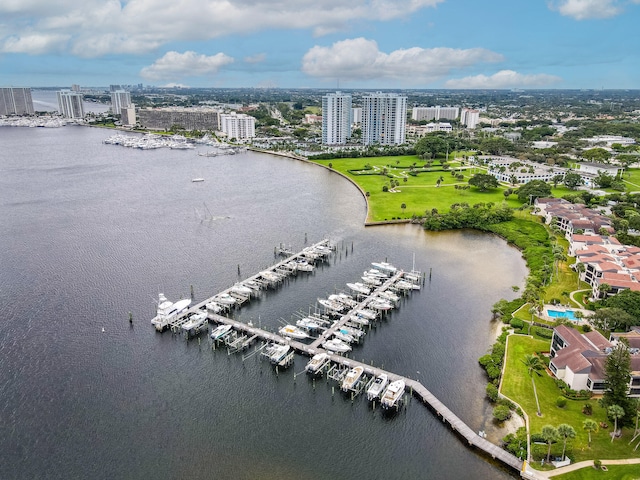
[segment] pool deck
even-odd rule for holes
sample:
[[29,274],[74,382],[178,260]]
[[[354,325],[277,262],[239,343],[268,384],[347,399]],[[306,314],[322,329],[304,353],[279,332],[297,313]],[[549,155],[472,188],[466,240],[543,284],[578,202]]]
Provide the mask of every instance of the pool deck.
[[[571,321],[575,324],[583,324],[588,323],[583,319],[593,314],[593,312],[589,310],[568,306],[561,305],[557,305],[545,304],[541,318],[550,321],[555,321],[560,318],[566,318]],[[567,312],[572,312],[571,317],[567,316],[559,315],[553,316],[549,314],[550,311],[562,313]],[[582,318],[578,318],[573,315],[577,312],[582,312]]]

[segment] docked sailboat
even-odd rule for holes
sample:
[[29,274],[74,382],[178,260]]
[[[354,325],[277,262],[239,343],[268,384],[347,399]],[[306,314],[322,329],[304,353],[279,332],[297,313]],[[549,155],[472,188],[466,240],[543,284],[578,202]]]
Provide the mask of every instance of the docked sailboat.
[[391,408],[396,406],[401,399],[404,393],[405,385],[404,380],[396,380],[390,384],[385,391],[381,399],[381,404],[383,408]]
[[369,401],[375,400],[381,395],[388,383],[388,376],[383,373],[376,378],[367,391],[367,397]]
[[305,367],[305,371],[312,374],[317,373],[322,370],[322,369],[330,360],[329,355],[324,352],[314,355]]
[[349,370],[349,371],[344,378],[341,385],[341,390],[345,392],[352,389],[356,386],[362,375],[365,369],[361,366],[357,366]]
[[226,324],[219,326],[211,332],[210,337],[214,340],[220,340],[230,333],[232,327],[233,326]]
[[163,331],[168,325],[176,319],[178,315],[184,311],[191,303],[191,299],[182,299],[175,303],[168,301],[164,294],[160,293],[157,307],[156,316],[151,320],[152,326],[153,324],[158,331]]
[[310,336],[303,330],[293,325],[286,325],[279,329],[279,334],[283,336],[288,338],[299,339],[304,339]]

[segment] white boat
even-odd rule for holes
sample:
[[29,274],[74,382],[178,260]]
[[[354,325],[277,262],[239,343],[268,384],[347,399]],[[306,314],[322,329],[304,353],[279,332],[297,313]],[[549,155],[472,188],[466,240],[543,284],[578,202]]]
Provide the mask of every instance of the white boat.
[[344,378],[341,385],[341,389],[345,392],[354,388],[364,372],[364,368],[361,366],[357,366],[349,370],[349,371]]
[[[398,280],[394,285],[397,289],[404,290],[410,290],[414,289],[414,285],[410,282],[403,280]],[[418,288],[419,290],[419,286],[418,284]]]
[[250,296],[253,292],[250,288],[246,286],[241,283],[238,283],[233,286],[232,286],[230,290],[236,293],[238,293],[242,295]]
[[220,304],[227,305],[233,305],[236,303],[236,299],[227,293],[223,293],[214,297],[215,302]]
[[336,338],[332,338],[332,339],[325,341],[322,345],[325,349],[331,352],[339,353],[343,353],[351,351],[351,347],[347,344]]
[[305,367],[305,371],[309,373],[316,373],[322,369],[326,364],[329,360],[329,355],[324,352],[314,355]]
[[296,263],[296,269],[300,271],[311,272],[315,269],[314,265],[310,263],[309,263],[305,260],[298,260]]
[[371,289],[361,283],[346,283],[347,287],[354,291],[354,292],[366,295],[370,295]]
[[204,178],[194,178],[193,177],[192,182],[196,183],[200,182],[204,182]]
[[270,362],[275,364],[280,363],[284,359],[291,349],[290,345],[286,345],[274,343],[267,347],[267,354]]
[[344,325],[340,330],[346,333],[352,337],[357,340],[361,338],[361,337],[365,335],[364,331],[358,328],[351,326]]
[[369,401],[375,400],[377,398],[381,395],[384,389],[388,383],[388,376],[383,373],[376,378],[367,391],[367,397]]
[[397,270],[398,269],[391,264],[386,262],[372,262],[372,266],[376,269],[385,273],[392,274],[394,274]]
[[208,302],[206,305],[207,310],[208,310],[216,314],[221,312],[224,308],[219,304],[215,302],[211,301],[213,302]]
[[344,293],[335,294],[329,295],[328,299],[345,305],[348,307],[353,308],[358,305],[358,302],[353,299],[350,295]]
[[375,277],[384,280],[388,278],[388,274],[379,270],[375,269],[372,269],[365,271],[362,273],[366,276]]
[[372,301],[368,303],[367,307],[374,309],[374,310],[387,311],[393,308],[393,305],[392,305],[387,301],[380,299],[373,299]]
[[366,326],[370,324],[370,323],[369,319],[354,314],[350,316],[350,321],[357,324],[362,326]]
[[371,286],[378,286],[382,285],[382,280],[376,277],[366,276],[366,275],[361,277],[361,278],[366,285]]
[[204,312],[198,312],[190,317],[190,319],[181,326],[182,330],[187,331],[197,330],[207,323],[207,314]]
[[279,329],[280,335],[290,338],[299,339],[304,339],[310,336],[303,330],[293,325],[287,325]]
[[394,302],[398,302],[400,299],[400,297],[392,292],[388,291],[380,291],[382,292],[378,292],[378,295],[383,298],[390,301]]
[[310,331],[314,331],[320,329],[320,325],[315,321],[308,317],[303,318],[296,321],[296,326]]
[[334,337],[346,343],[352,343],[355,341],[354,337],[349,334],[346,330],[342,329],[341,329],[334,332]]
[[318,299],[318,303],[320,303],[325,309],[330,311],[331,312],[339,313],[343,311],[345,309],[345,305],[343,304],[326,299]]
[[211,332],[210,337],[214,340],[219,340],[226,336],[226,335],[230,333],[232,326],[227,324],[224,324],[219,326]]
[[164,294],[160,293],[157,307],[156,316],[151,321],[152,325],[154,325],[158,331],[164,330],[170,323],[176,319],[177,315],[183,312],[191,303],[191,299],[182,299],[175,303],[168,301]]
[[405,382],[402,380],[396,380],[390,384],[385,391],[381,399],[381,404],[383,408],[391,408],[395,406],[403,396],[405,387]]
[[369,320],[375,320],[377,317],[377,313],[371,310],[367,309],[360,309],[355,311],[355,314],[360,317],[365,318]]

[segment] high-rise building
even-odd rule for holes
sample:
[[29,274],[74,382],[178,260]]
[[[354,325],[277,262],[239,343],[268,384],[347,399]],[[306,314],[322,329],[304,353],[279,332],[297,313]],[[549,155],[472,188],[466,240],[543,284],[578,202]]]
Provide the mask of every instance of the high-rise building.
[[220,130],[220,110],[207,107],[188,108],[182,107],[165,107],[163,108],[147,108],[139,109],[136,113],[137,120],[143,128],[154,129],[167,130],[176,125],[181,127],[188,131],[195,130]]
[[6,88],[0,88],[0,115],[30,115],[34,114],[34,110],[31,92],[31,88],[18,88],[8,87]]
[[221,131],[229,138],[234,138],[238,140],[251,138],[255,137],[255,117],[248,115],[233,112],[229,114],[221,114],[220,117]]
[[136,105],[132,104],[128,107],[121,108],[121,121],[122,125],[129,126],[135,126],[137,121],[136,118],[135,106]]
[[381,145],[395,145],[405,143],[405,133],[407,106],[407,97],[393,93],[386,93],[378,92],[363,97],[362,126],[362,139],[364,145],[380,144]]
[[460,123],[464,125],[470,129],[474,129],[479,121],[479,110],[476,110],[467,108],[463,108],[461,112]]
[[352,99],[351,95],[338,92],[329,94],[322,97],[322,143],[328,145],[345,144],[351,138],[352,110]]
[[68,90],[57,91],[57,97],[59,108],[59,112],[66,118],[80,119],[84,118],[84,113],[83,96],[81,93],[73,92]]
[[361,124],[362,120],[362,108],[360,107],[355,107],[353,108],[352,109],[352,123],[353,125],[357,125]]
[[111,110],[114,115],[122,115],[122,109],[127,108],[131,106],[131,101],[130,92],[123,90],[117,90],[112,92],[111,93]]
[[434,107],[414,107],[412,110],[412,120],[419,121],[426,121],[444,119],[455,120],[459,115],[459,107],[444,107],[436,106]]

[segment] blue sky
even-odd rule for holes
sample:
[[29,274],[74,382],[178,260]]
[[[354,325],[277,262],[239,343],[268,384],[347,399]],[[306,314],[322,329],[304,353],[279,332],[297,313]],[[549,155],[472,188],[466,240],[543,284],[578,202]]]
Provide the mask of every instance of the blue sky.
[[640,15],[640,0],[200,0],[1,0],[0,5],[0,86],[103,86],[111,84],[180,85],[193,87],[372,88],[640,88],[640,37],[637,32]]

